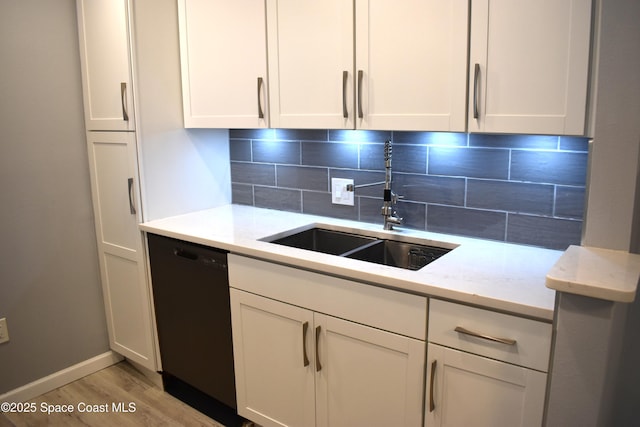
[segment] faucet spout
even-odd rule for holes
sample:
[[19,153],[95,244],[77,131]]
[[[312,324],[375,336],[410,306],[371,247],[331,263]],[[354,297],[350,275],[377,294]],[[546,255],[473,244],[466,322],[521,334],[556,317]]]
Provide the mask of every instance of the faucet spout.
[[392,179],[392,170],[391,166],[392,150],[391,140],[386,140],[384,147],[385,173],[385,181],[383,199],[384,200],[381,212],[384,219],[384,230],[393,230],[393,225],[401,225],[403,219],[397,215],[394,207],[397,203],[398,195],[392,191],[391,187]]
[[401,196],[399,196],[391,190],[392,176],[391,163],[392,151],[391,140],[386,140],[384,147],[385,173],[385,181],[355,185],[351,184],[347,185],[346,190],[352,192],[357,188],[366,187],[377,185],[384,185],[383,202],[381,213],[384,219],[384,230],[393,230],[393,226],[402,224],[403,219],[397,215],[394,207]]

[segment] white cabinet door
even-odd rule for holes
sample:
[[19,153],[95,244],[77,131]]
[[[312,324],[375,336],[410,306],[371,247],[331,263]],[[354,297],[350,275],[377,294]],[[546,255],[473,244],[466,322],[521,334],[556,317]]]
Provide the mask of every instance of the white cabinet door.
[[313,376],[314,356],[312,349],[313,315],[311,311],[231,288],[230,290],[237,402],[239,414],[265,427],[274,426],[313,426],[315,421],[314,374]]
[[316,390],[317,426],[372,426],[422,426],[422,421],[425,348],[425,342],[325,315],[314,313],[316,342],[318,359],[316,363]]
[[473,0],[472,5],[469,86],[469,131],[546,134],[584,134],[589,61],[591,9],[591,0],[547,0],[541,1],[513,0]]
[[137,184],[135,134],[122,132],[88,132],[88,149],[93,191],[98,239],[101,250],[119,251],[125,256],[132,257],[140,251],[139,232],[137,226],[138,205],[136,196]]
[[471,354],[429,343],[427,353],[427,382],[425,400],[425,427],[441,426],[464,427],[468,426],[483,427],[508,426],[541,426],[543,417],[546,382],[546,374],[541,372]]
[[179,0],[178,5],[184,116],[184,127],[235,128],[259,128],[268,127],[267,69],[265,11],[264,0]]
[[285,128],[354,128],[354,77],[353,73],[354,55],[354,41],[353,0],[325,0],[320,2],[311,0],[267,0],[269,70],[271,126]]
[[425,342],[340,319],[232,288],[230,292],[237,396],[239,414],[263,426],[421,426],[422,420],[424,377]]
[[384,129],[450,131],[465,131],[466,118],[467,41],[468,33],[468,2],[456,0],[418,0],[386,1],[356,0],[356,84],[357,88],[356,113],[356,129]]
[[156,369],[153,327],[151,319],[151,303],[145,267],[142,235],[137,226],[139,212],[135,138],[135,134],[128,132],[88,132],[88,151],[94,211],[103,289],[111,348],[119,353],[152,370]]
[[269,71],[272,127],[464,131],[466,124],[466,104],[468,3],[456,0],[367,1],[359,0],[353,0],[335,0],[319,2],[308,0],[267,0],[268,21]]
[[128,25],[128,0],[103,1],[87,0],[77,0],[77,9],[85,117],[86,130],[134,130],[134,124]]

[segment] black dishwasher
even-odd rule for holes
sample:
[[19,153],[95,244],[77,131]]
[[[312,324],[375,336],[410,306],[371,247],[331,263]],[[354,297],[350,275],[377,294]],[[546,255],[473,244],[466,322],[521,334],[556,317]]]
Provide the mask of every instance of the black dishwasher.
[[163,381],[166,391],[226,425],[241,424],[241,418],[236,419],[236,402],[227,262],[227,252],[212,248],[148,233],[151,275],[161,361],[163,370]]

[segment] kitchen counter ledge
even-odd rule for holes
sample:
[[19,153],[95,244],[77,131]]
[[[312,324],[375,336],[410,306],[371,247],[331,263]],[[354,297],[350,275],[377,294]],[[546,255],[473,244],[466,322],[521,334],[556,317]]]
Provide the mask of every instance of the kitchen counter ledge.
[[555,290],[595,298],[616,302],[634,302],[640,277],[640,255],[627,252],[600,248],[576,246],[571,245],[549,272],[546,279],[546,286]]
[[[392,231],[384,231],[381,224],[375,224],[237,205],[227,205],[219,207],[147,222],[139,225],[143,231],[227,250],[234,253],[280,263],[417,294],[461,302],[552,322],[555,302],[555,291],[545,286],[545,276],[562,255],[561,251],[400,228]],[[417,271],[413,271],[279,245],[259,240],[294,229],[323,224],[351,229],[369,231],[388,238],[400,235],[460,245],[446,255]]]

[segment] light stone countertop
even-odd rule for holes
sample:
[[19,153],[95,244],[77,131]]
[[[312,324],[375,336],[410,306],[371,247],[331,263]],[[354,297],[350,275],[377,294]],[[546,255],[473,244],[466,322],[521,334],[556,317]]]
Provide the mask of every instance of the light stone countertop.
[[547,274],[546,286],[554,290],[606,300],[617,302],[630,302],[634,301],[640,277],[640,255],[627,252],[591,247],[575,246],[571,245]]
[[[418,294],[472,304],[484,307],[552,322],[555,302],[555,291],[544,286],[546,274],[561,256],[563,252],[548,249],[399,228],[392,231],[384,231],[381,224],[375,224],[237,205],[226,205],[220,207],[147,222],[139,225],[143,231],[219,248],[239,254]],[[447,254],[417,271],[413,271],[284,246],[260,240],[273,235],[283,235],[291,229],[303,230],[314,225],[349,231],[364,231],[370,236],[402,239],[406,237],[423,239],[422,243],[457,247]]]

